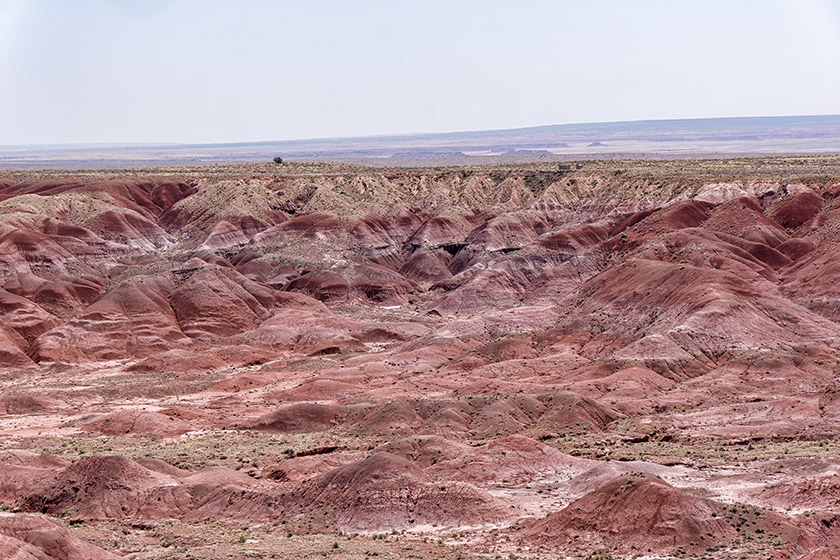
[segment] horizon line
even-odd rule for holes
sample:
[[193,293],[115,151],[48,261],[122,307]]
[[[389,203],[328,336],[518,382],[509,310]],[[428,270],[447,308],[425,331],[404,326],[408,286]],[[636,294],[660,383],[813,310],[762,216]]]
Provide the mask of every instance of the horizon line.
[[422,136],[439,136],[482,133],[487,134],[565,127],[597,125],[611,125],[691,121],[744,120],[840,117],[840,113],[823,114],[775,115],[730,116],[648,119],[559,123],[518,127],[428,132],[385,133],[354,136],[332,136],[286,139],[282,140],[260,140],[217,142],[172,142],[168,141],[150,142],[132,142],[128,141],[108,142],[86,142],[23,144],[0,144],[0,149],[65,148],[80,148],[101,147],[105,148],[128,147],[175,147],[198,146],[217,147],[237,145],[271,144],[305,142],[317,142],[417,137]]

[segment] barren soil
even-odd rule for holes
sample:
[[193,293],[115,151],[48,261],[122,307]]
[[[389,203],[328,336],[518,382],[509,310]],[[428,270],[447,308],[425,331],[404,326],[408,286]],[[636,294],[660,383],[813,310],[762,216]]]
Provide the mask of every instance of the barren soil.
[[617,161],[394,169],[322,164],[245,165],[148,170],[3,173],[0,182],[0,557],[20,559],[411,558],[769,558],[783,560],[835,558],[840,542],[840,158],[833,155],[726,160]]

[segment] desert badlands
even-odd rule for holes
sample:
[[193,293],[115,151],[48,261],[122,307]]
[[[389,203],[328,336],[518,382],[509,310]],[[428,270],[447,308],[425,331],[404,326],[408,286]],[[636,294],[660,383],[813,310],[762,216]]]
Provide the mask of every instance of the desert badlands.
[[656,558],[818,560],[840,559],[840,157],[810,156],[678,161],[600,161],[424,168],[390,168],[294,163],[122,171],[0,172],[0,558],[21,560],[281,558],[590,559]]

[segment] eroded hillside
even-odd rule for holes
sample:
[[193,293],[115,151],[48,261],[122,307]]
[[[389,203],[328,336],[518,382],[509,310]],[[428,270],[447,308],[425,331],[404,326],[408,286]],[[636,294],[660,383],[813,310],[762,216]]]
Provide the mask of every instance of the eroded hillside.
[[600,162],[462,168],[394,169],[295,164],[148,171],[8,174],[0,176],[0,503],[0,551],[22,558],[151,558],[339,557],[583,557],[598,550],[616,557],[820,558],[840,543],[838,344],[840,340],[840,161],[831,157],[682,161]]

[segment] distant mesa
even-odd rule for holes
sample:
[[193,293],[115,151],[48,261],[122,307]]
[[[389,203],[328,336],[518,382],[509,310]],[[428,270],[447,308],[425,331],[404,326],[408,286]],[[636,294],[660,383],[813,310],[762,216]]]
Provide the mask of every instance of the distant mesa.
[[505,153],[511,155],[553,155],[550,151],[542,149],[512,149]]
[[[719,153],[743,154],[836,153],[840,129],[840,115],[803,116],[716,118],[585,123],[573,123],[512,129],[342,138],[329,138],[214,144],[154,145],[104,145],[70,149],[65,146],[0,146],[0,166],[4,169],[89,169],[97,167],[119,169],[142,167],[239,163],[256,163],[288,167],[290,161],[306,160],[411,166],[418,160],[430,163],[468,163],[479,157],[482,162],[530,161],[535,156],[526,152],[533,149],[569,148],[554,141],[561,138],[572,146],[572,151],[588,148],[600,148],[620,140],[623,152],[647,156],[658,154],[672,157],[690,154],[697,156]],[[601,140],[592,143],[593,135]]]
[[419,148],[415,149],[394,152],[389,156],[393,159],[433,159],[440,158],[463,157],[467,155],[463,151],[455,149],[441,149],[429,150]]

